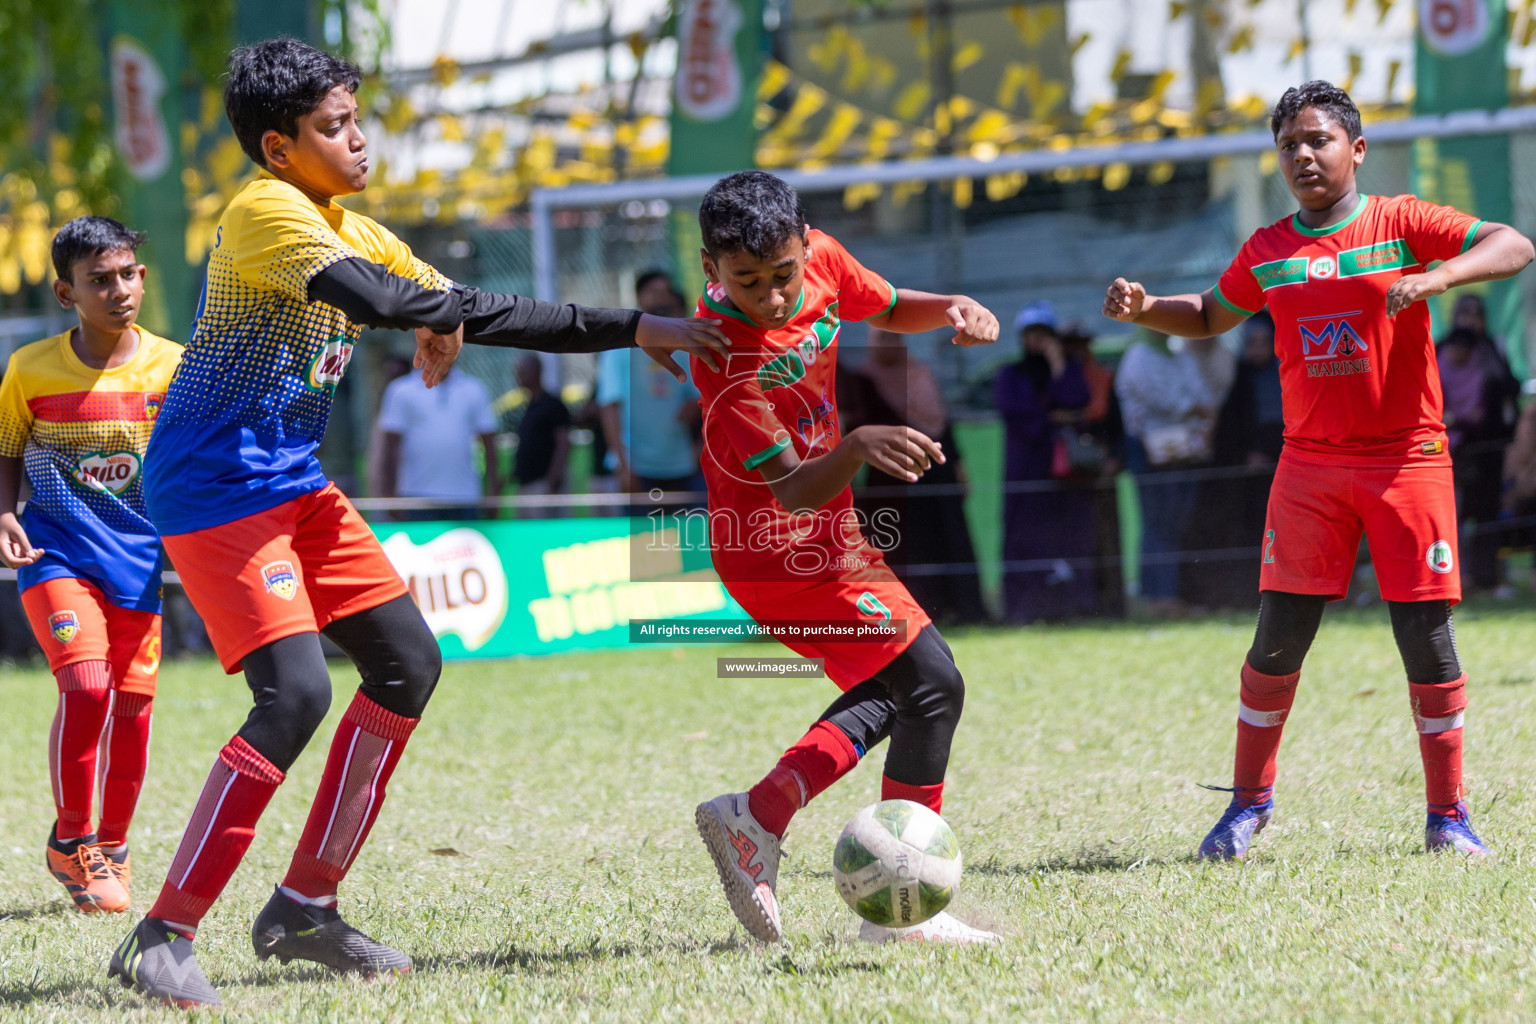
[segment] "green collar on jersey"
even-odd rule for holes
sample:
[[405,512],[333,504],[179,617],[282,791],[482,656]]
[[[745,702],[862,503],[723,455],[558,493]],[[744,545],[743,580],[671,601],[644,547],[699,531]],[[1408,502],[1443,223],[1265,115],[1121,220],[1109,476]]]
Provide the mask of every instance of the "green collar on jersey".
[[[722,304],[717,302],[711,297],[706,289],[703,295],[703,300],[706,307],[713,311],[748,324],[754,327],[761,327],[745,315]],[[790,320],[799,314],[804,304],[805,292],[802,287],[795,309],[791,315]]]
[[1358,203],[1354,211],[1341,221],[1337,223],[1326,227],[1313,229],[1303,225],[1299,218],[1299,212],[1292,217],[1292,226],[1301,234],[1312,237],[1321,237],[1339,231],[1354,221],[1364,210],[1368,204],[1369,196],[1365,194],[1360,194]]

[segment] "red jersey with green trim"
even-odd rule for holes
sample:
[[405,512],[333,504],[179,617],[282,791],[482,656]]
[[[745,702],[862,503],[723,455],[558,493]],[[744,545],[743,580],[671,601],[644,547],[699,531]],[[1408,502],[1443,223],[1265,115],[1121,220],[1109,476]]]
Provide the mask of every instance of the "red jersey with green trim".
[[849,579],[869,570],[890,577],[879,552],[866,542],[854,514],[851,488],[847,488],[814,515],[792,516],[775,498],[757,467],[792,446],[802,460],[829,453],[842,440],[835,401],[835,356],[841,322],[862,321],[889,311],[895,305],[896,289],[882,277],[864,268],[833,237],[812,229],[801,297],[795,312],[784,327],[765,329],[725,304],[724,291],[713,285],[700,300],[696,315],[718,319],[733,344],[722,372],[712,371],[695,357],[691,366],[703,413],[703,471],[707,483],[711,516],[710,539],[715,567],[725,582],[819,582]]
[[1386,314],[1385,293],[1401,276],[1423,272],[1429,263],[1458,255],[1469,247],[1482,221],[1450,208],[1409,196],[1362,196],[1353,215],[1325,229],[1308,229],[1294,216],[1253,233],[1220,279],[1215,294],[1224,305],[1246,317],[1268,306],[1276,325],[1275,346],[1280,365],[1287,450],[1335,458],[1447,459],[1442,414],[1442,396],[1427,304],[1419,301],[1390,319]]

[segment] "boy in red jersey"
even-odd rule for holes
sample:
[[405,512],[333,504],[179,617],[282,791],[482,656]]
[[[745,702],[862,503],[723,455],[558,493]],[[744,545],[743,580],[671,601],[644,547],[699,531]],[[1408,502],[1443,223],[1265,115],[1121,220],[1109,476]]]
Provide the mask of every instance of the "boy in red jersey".
[[[46,844],[46,864],[83,912],[121,912],[129,907],[130,860],[127,835],[145,776],[160,649],[161,543],[145,512],[141,468],[149,435],[183,348],[136,325],[147,272],[134,253],[144,236],[107,217],[86,216],[66,223],[53,240],[54,292],[61,305],[78,313],[78,326],[57,336],[23,346],[12,355],[0,386],[0,562],[16,570],[23,606],[58,683],[59,701],[49,739],[49,765],[57,818]],[[23,476],[32,489],[26,510],[18,519],[16,509]],[[93,830],[91,805],[99,773],[101,784],[100,822]]]
[[1200,846],[1200,857],[1240,859],[1271,816],[1277,751],[1300,671],[1327,602],[1345,596],[1362,531],[1368,543],[1406,673],[1425,773],[1428,809],[1425,846],[1482,857],[1488,851],[1472,829],[1460,786],[1466,677],[1458,661],[1450,607],[1460,599],[1454,495],[1427,299],[1459,285],[1511,277],[1532,261],[1533,245],[1514,230],[1403,194],[1391,198],[1358,194],[1355,173],[1367,153],[1358,110],[1344,91],[1316,80],[1286,91],[1270,118],[1282,173],[1301,208],[1296,215],[1253,233],[1215,287],[1199,295],[1151,297],[1141,285],[1118,278],[1107,290],[1104,315],[1173,335],[1199,338],[1226,332],[1267,306],[1275,322],[1285,421],[1285,443],[1270,494],[1261,565],[1261,604],[1255,640],[1243,666],[1232,802]]
[[220,999],[196,963],[192,940],[198,925],[239,864],[266,804],[328,710],[331,683],[318,636],[322,632],[355,661],[363,680],[334,737],[317,795],[288,871],[251,929],[256,953],[366,973],[410,969],[410,958],[352,928],[337,913],[337,890],[379,814],[388,781],[440,675],[438,644],[371,531],[323,471],[316,456],[334,392],[364,325],[417,329],[417,363],[429,388],[444,377],[463,340],[564,352],[588,352],[637,344],[680,374],[668,353],[724,351],[726,339],[710,324],[540,302],[458,286],[421,261],[387,229],[333,202],[367,186],[368,163],[354,95],[360,79],[356,67],[295,40],[278,38],[233,52],[224,103],[237,139],[262,173],[233,199],[221,219],[192,336],[149,443],[145,484],[148,509],[226,671],[244,670],[255,707],[215,761],[157,902],[112,957],[110,971],[127,985],[178,1005],[217,1004]]
[[[808,228],[798,196],[783,180],[764,172],[746,171],[724,178],[712,187],[699,208],[708,286],[699,314],[717,316],[734,345],[721,371],[695,362],[694,382],[700,390],[713,562],[728,591],[756,620],[803,620],[831,625],[886,624],[897,628],[893,639],[867,643],[785,639],[786,646],[805,656],[825,659],[826,673],[845,693],[759,783],[744,793],[726,794],[697,806],[696,823],[716,866],[732,910],[750,934],[765,942],[783,937],[775,890],[781,840],[794,813],[853,767],[867,750],[889,736],[882,798],[913,800],[939,812],[952,737],[962,709],[964,686],[947,644],[859,528],[849,485],[862,463],[914,483],[943,453],[938,444],[910,427],[866,426],[842,437],[834,399],[836,345],[841,321],[854,319],[904,334],[952,327],[958,344],[990,344],[999,336],[996,317],[969,298],[899,290],[861,265],[832,237]],[[997,939],[942,913],[919,926],[893,929],[862,922],[860,937],[874,942],[902,937],[978,943]]]

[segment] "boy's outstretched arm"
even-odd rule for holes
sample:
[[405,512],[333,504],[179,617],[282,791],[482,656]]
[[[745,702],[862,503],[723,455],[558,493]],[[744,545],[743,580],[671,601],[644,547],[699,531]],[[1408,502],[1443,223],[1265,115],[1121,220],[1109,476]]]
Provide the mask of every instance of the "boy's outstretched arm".
[[870,426],[859,427],[848,434],[831,452],[802,461],[791,446],[762,463],[758,470],[779,503],[792,513],[810,512],[820,508],[849,486],[861,465],[866,464],[896,478],[914,482],[933,464],[947,461],[939,443],[909,426]]
[[1480,226],[1466,251],[1439,264],[1435,269],[1419,274],[1405,275],[1391,285],[1386,297],[1388,316],[1395,316],[1414,302],[1434,296],[1461,285],[1512,277],[1531,263],[1536,251],[1529,239],[1508,225],[1486,222]]
[[1164,334],[1186,338],[1203,338],[1221,334],[1241,324],[1247,318],[1222,304],[1217,298],[1214,289],[1197,294],[1186,294],[1162,297],[1149,295],[1139,282],[1130,282],[1123,278],[1117,278],[1108,288],[1102,310],[1105,316],[1121,322],[1135,323]]
[[954,343],[966,346],[990,344],[997,340],[1000,330],[996,317],[982,305],[964,295],[944,295],[897,288],[895,304],[888,312],[871,318],[867,321],[871,326],[898,333],[917,333],[948,327],[955,329]]
[[[311,301],[322,301],[343,311],[355,324],[396,329],[422,328],[440,340],[427,344],[419,333],[417,362],[430,386],[445,373],[462,341],[556,352],[594,352],[636,344],[681,380],[683,372],[669,355],[677,350],[696,355],[715,368],[717,355],[723,357],[729,343],[714,321],[680,320],[652,317],[633,310],[617,310],[548,303],[520,296],[494,293],[459,284],[448,290],[433,290],[370,261],[352,257],[329,265],[312,279],[307,290]],[[462,325],[462,340],[454,340]]]

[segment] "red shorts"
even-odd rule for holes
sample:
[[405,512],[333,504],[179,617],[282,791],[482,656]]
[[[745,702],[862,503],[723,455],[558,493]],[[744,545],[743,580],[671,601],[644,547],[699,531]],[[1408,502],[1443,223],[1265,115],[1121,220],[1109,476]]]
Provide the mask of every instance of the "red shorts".
[[825,659],[825,674],[844,691],[874,676],[904,651],[931,619],[897,578],[887,570],[882,578],[810,583],[726,583],[728,591],[756,621],[791,620],[798,623],[837,622],[906,622],[905,633],[899,641],[842,643],[781,638],[786,647],[805,657]]
[[267,510],[214,527],[161,538],[189,598],[203,620],[212,645],[227,673],[239,671],[244,655],[277,639],[308,632],[318,632],[333,621],[372,608],[406,594],[406,587],[363,518],[334,484]]
[[1362,532],[1367,540],[1382,598],[1389,601],[1461,600],[1457,553],[1457,523],[1452,470],[1449,463],[1415,462],[1362,466],[1329,464],[1290,454],[1282,454],[1270,492],[1261,564],[1260,589],[1344,598],[1351,578]]
[[20,596],[33,632],[48,659],[50,670],[56,672],[67,665],[94,660],[107,661],[112,669],[112,688],[151,697],[155,694],[158,667],[161,657],[161,617],[158,613],[121,608],[108,602],[96,586],[80,578],[58,577],[28,587]]

